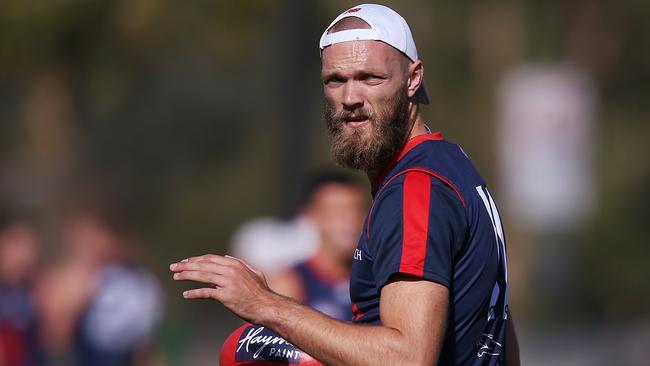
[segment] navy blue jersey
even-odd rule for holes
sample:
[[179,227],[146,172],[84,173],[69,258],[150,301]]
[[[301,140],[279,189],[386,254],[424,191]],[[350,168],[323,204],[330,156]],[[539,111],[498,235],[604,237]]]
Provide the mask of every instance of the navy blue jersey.
[[38,316],[36,304],[29,286],[12,284],[0,281],[0,365],[14,365],[29,366],[44,365],[44,355],[38,341]]
[[385,170],[373,185],[373,203],[366,220],[361,238],[354,256],[350,287],[355,322],[376,324],[381,322],[379,309],[381,288],[396,274],[405,274],[442,284],[450,290],[450,307],[447,331],[439,361],[440,365],[499,365],[503,363],[505,348],[505,324],[508,314],[508,298],[505,241],[498,212],[482,178],[459,146],[443,140],[439,133],[418,136],[410,140],[396,159]]
[[301,290],[303,303],[315,309],[336,319],[350,321],[352,314],[349,292],[349,278],[338,280],[332,279],[325,274],[319,272],[311,261],[306,261],[295,266],[293,270],[298,276],[302,282],[302,286]]

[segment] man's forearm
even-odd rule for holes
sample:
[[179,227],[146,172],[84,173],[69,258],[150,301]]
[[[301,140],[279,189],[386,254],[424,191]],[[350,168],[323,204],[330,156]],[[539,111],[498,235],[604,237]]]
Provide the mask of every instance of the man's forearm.
[[400,334],[397,330],[379,326],[364,326],[335,320],[296,302],[282,297],[274,300],[269,306],[268,319],[261,320],[262,324],[270,328],[307,353],[328,365],[362,365],[401,364],[406,356],[400,355]]
[[423,365],[423,353],[413,349],[414,344],[408,341],[406,336],[396,329],[383,326],[353,324],[333,319],[283,296],[277,296],[268,305],[266,314],[260,323],[272,329],[311,356],[329,365]]

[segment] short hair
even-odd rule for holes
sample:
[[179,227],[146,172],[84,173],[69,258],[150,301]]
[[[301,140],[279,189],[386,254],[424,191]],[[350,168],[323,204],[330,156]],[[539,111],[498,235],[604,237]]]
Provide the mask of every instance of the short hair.
[[324,186],[331,184],[335,184],[349,186],[357,188],[361,188],[359,182],[350,175],[336,171],[320,171],[322,172],[313,173],[304,180],[300,194],[300,202],[299,200],[300,207],[305,207],[313,200],[317,191]]
[[1,210],[0,208],[0,232],[4,232],[8,228],[17,223],[33,223],[34,219],[31,214],[27,212],[23,209],[19,209],[14,207],[7,207],[7,203]]
[[1,211],[0,214],[0,232],[2,232],[4,231],[6,227],[8,227],[12,220],[11,216],[6,212],[5,211]]

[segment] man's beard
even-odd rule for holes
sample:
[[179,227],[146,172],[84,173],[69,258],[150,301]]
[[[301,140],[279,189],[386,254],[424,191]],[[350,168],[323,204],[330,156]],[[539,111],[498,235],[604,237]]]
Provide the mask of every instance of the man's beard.
[[[405,87],[400,90],[377,110],[365,108],[358,108],[354,110],[343,110],[336,113],[335,106],[325,99],[324,112],[324,118],[326,122],[330,138],[332,157],[339,164],[345,167],[362,170],[368,173],[377,172],[397,155],[407,140],[411,126],[408,119],[409,113],[409,104]],[[367,116],[369,124],[358,128],[345,128],[345,119],[353,114]]]

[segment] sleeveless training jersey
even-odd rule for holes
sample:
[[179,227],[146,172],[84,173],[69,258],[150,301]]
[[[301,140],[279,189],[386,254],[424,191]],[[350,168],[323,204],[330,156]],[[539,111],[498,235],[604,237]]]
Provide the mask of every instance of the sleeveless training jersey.
[[508,297],[505,240],[498,212],[482,178],[459,146],[443,140],[439,133],[418,136],[410,140],[400,154],[373,185],[373,201],[353,261],[350,287],[355,323],[381,323],[379,308],[381,288],[396,274],[407,274],[444,285],[450,290],[450,306],[447,330],[439,361],[439,365],[502,365],[505,352],[505,324],[508,314]]
[[349,291],[349,278],[338,280],[330,279],[326,274],[319,272],[311,261],[306,261],[295,266],[293,270],[298,276],[302,283],[301,291],[303,303],[315,309],[336,319],[349,321],[352,317],[351,306]]

